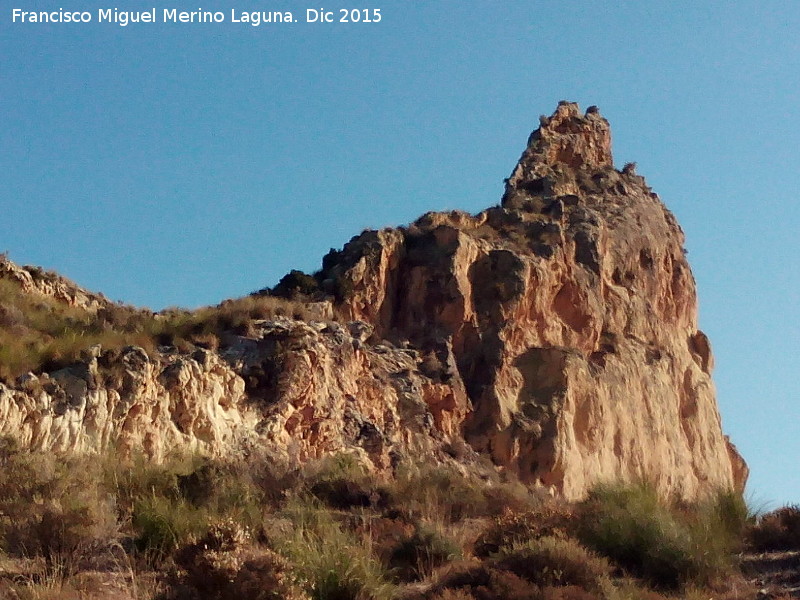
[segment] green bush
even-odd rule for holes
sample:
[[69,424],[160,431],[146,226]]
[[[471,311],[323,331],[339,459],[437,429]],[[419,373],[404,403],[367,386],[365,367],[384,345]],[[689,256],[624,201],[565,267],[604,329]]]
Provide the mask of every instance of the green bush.
[[288,503],[282,514],[292,523],[293,530],[274,542],[278,549],[290,559],[300,580],[305,582],[306,590],[313,600],[359,600],[367,598],[373,600],[388,600],[392,595],[392,586],[387,583],[383,568],[371,551],[368,540],[357,538],[338,524],[330,511],[313,498],[295,498]]
[[738,538],[736,532],[741,529],[742,507],[730,496],[723,494],[712,500],[692,506],[675,506],[662,501],[652,487],[643,484],[628,486],[600,486],[594,490],[580,508],[579,539],[588,547],[611,559],[630,573],[661,589],[678,589],[689,583],[706,585],[730,569]]
[[720,491],[709,500],[701,504],[700,516],[707,522],[712,524],[717,529],[718,533],[727,537],[729,542],[736,543],[741,540],[748,526],[753,520],[754,516],[741,494],[733,491]]
[[312,276],[298,270],[291,270],[288,274],[284,275],[277,285],[270,292],[276,296],[287,298],[294,298],[300,296],[312,296],[319,291],[319,282]]
[[402,581],[420,580],[431,574],[433,570],[461,556],[462,550],[458,543],[434,527],[418,525],[412,535],[400,541],[393,549],[388,560],[388,565],[395,577]]
[[136,536],[137,549],[155,563],[161,562],[179,547],[206,533],[210,526],[210,516],[208,512],[195,506],[183,499],[178,499],[155,495],[139,498],[135,503],[132,516],[132,526]]
[[153,465],[140,456],[120,469],[111,469],[121,512],[129,514],[138,549],[156,561],[165,558],[177,548],[206,533],[211,523],[233,518],[246,527],[257,524],[261,517],[261,494],[241,465],[210,460],[197,457],[175,457],[160,465]]

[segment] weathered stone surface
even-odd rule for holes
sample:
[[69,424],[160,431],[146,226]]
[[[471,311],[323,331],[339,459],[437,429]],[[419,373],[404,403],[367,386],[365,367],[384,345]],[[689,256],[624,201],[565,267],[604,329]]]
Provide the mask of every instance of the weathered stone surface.
[[53,451],[98,451],[115,447],[123,453],[143,452],[155,459],[161,459],[173,449],[198,450],[216,454],[232,441],[255,419],[242,409],[244,398],[244,383],[228,366],[210,354],[205,364],[188,357],[165,357],[161,360],[151,360],[143,350],[129,346],[109,365],[98,370],[98,359],[94,357],[51,374],[27,375],[15,389],[0,385],[0,434],[15,436],[25,448]]
[[564,102],[533,136],[507,183],[502,206],[473,217],[459,213],[427,215],[407,229],[373,232],[352,241],[340,254],[347,258],[324,273],[346,291],[339,304],[349,317],[373,323],[377,336],[406,339],[423,349],[444,339],[451,345],[458,373],[474,407],[463,424],[465,437],[478,451],[489,453],[498,464],[517,472],[523,479],[550,487],[570,498],[581,497],[595,482],[619,478],[651,478],[662,492],[691,498],[716,488],[743,487],[747,467],[722,434],[710,371],[713,364],[708,339],[697,329],[695,284],[683,249],[684,235],[674,218],[631,166],[621,172],[613,169],[609,125],[594,109],[581,116],[576,105]]
[[21,376],[14,389],[0,384],[0,435],[15,436],[24,447],[37,450],[99,452],[112,447],[122,454],[141,452],[158,461],[173,451],[194,451],[214,456],[264,445],[298,463],[338,451],[354,452],[380,469],[405,456],[444,456],[443,446],[458,436],[469,405],[464,389],[418,373],[419,352],[385,345],[366,345],[362,340],[364,323],[344,327],[335,323],[293,321],[286,318],[262,323],[257,337],[241,337],[221,354],[201,349],[191,354],[163,353],[152,359],[140,348],[128,347],[120,354],[87,353],[84,361],[53,373]]
[[[595,483],[607,480],[647,478],[663,493],[690,499],[719,488],[743,488],[748,467],[722,433],[711,374],[713,359],[708,338],[698,330],[696,288],[683,248],[683,233],[674,218],[631,165],[618,172],[613,166],[609,125],[593,107],[582,116],[575,104],[561,103],[553,116],[544,118],[507,182],[502,204],[474,216],[459,211],[426,214],[409,227],[365,232],[325,258],[316,280],[326,296],[310,306],[322,320],[305,322],[282,318],[255,323],[246,336],[225,335],[220,350],[185,353],[164,349],[155,355],[131,346],[119,354],[88,348],[79,363],[52,373],[22,376],[13,387],[0,385],[0,434],[16,436],[26,447],[57,451],[142,451],[157,460],[176,449],[220,455],[262,444],[300,463],[336,451],[354,452],[379,469],[389,469],[405,456],[448,461],[446,447],[461,440],[526,481],[571,499],[580,498]],[[1,260],[0,277],[16,279],[24,289],[96,311],[106,300],[55,277],[34,277],[29,270]],[[324,320],[343,314],[346,325]]]

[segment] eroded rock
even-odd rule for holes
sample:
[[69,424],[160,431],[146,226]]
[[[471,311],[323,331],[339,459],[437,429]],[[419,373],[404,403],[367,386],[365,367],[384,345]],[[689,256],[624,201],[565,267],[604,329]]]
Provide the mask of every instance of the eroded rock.
[[[79,362],[56,372],[25,375],[13,386],[0,385],[0,434],[16,436],[24,447],[53,451],[141,451],[158,460],[177,449],[222,455],[260,445],[300,462],[343,450],[357,455],[377,469],[390,469],[405,457],[451,461],[455,444],[489,455],[497,466],[569,499],[581,498],[596,482],[620,479],[650,479],[662,493],[692,499],[717,489],[743,488],[748,467],[722,432],[711,374],[713,359],[708,338],[698,330],[695,282],[685,256],[683,233],[672,215],[630,165],[618,172],[612,164],[610,126],[594,107],[581,116],[576,104],[562,102],[551,117],[543,119],[507,182],[502,204],[474,216],[459,211],[426,214],[408,227],[365,232],[323,259],[323,270],[314,277],[304,276],[319,322],[280,318],[252,322],[245,336],[227,331],[218,350],[146,352],[133,346],[116,353],[88,350]],[[102,299],[51,276],[39,277],[2,259],[0,276],[14,279],[25,290],[93,310],[102,310]],[[327,321],[337,313],[348,323]]]
[[444,338],[452,347],[459,374],[473,407],[462,427],[469,444],[528,481],[550,486],[569,498],[580,498],[595,482],[620,478],[651,478],[662,492],[692,498],[717,488],[743,488],[747,467],[722,434],[710,371],[713,365],[709,341],[697,328],[697,300],[694,280],[683,249],[684,235],[674,218],[632,167],[620,172],[613,167],[609,126],[595,109],[582,116],[574,103],[562,103],[534,134],[507,183],[502,209],[490,209],[475,217],[426,215],[407,230],[387,230],[371,234],[369,252],[361,251],[367,241],[356,238],[343,251],[350,261],[330,269],[348,291],[339,304],[349,317],[373,323],[377,336],[408,339],[421,349]]

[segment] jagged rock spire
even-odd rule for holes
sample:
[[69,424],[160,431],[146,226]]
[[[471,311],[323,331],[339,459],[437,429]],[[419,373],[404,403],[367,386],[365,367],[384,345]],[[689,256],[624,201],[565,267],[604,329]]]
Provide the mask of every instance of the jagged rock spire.
[[582,116],[577,103],[561,101],[551,117],[540,117],[540,127],[531,134],[527,147],[506,183],[506,197],[511,196],[516,190],[535,189],[539,181],[556,173],[571,170],[595,170],[613,167],[610,126],[607,120],[601,116],[596,106],[591,106]]

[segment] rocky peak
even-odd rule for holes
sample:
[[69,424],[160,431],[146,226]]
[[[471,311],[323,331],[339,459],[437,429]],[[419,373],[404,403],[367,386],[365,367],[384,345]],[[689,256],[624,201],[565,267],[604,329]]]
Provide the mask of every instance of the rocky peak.
[[607,120],[601,116],[597,108],[593,105],[582,116],[576,103],[562,101],[551,117],[540,116],[540,127],[531,134],[527,147],[511,175],[506,181],[506,189],[503,205],[511,204],[522,193],[556,193],[559,186],[565,194],[575,191],[573,186],[563,185],[568,182],[575,182],[575,171],[585,171],[590,177],[594,172],[613,169],[610,126]]
[[426,215],[409,227],[354,238],[338,256],[347,260],[329,260],[322,274],[338,291],[338,310],[347,316],[374,324],[376,335],[397,340],[406,339],[423,350],[447,349],[450,381],[462,381],[471,406],[460,431],[471,446],[527,481],[549,487],[569,498],[581,497],[595,482],[619,478],[652,480],[663,493],[692,498],[718,488],[743,487],[747,467],[722,435],[711,376],[713,360],[706,336],[697,328],[696,286],[683,249],[684,236],[674,217],[631,166],[616,171],[612,160],[610,126],[593,106],[582,115],[575,103],[562,102],[550,118],[542,118],[506,185],[502,205],[472,216],[457,212]]

